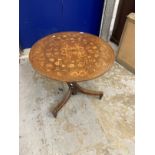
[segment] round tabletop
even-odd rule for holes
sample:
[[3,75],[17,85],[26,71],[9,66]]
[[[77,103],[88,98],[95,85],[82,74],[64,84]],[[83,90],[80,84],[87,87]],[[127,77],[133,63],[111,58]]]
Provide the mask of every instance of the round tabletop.
[[98,37],[94,35],[86,33],[80,32],[62,32],[58,33],[55,33],[47,36],[41,39],[35,43],[31,49],[29,56],[29,59],[34,69],[43,75],[56,80],[68,82],[72,82],[89,80],[97,77],[103,74],[108,71],[114,62],[115,57],[113,49],[111,48],[109,44]]

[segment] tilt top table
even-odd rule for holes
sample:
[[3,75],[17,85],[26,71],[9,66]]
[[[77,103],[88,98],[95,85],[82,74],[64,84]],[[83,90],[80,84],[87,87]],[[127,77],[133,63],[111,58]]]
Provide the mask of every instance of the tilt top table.
[[55,33],[47,36],[41,39],[34,44],[30,51],[29,58],[33,68],[43,75],[47,77],[55,80],[62,81],[67,83],[69,87],[68,91],[61,102],[51,111],[56,118],[58,112],[65,104],[70,97],[70,96],[75,94],[79,92],[86,94],[98,96],[101,99],[104,93],[100,91],[94,91],[83,88],[76,83],[78,82],[93,79],[100,76],[110,69],[113,63],[115,58],[113,50],[108,43],[102,40],[98,37],[87,33],[79,32],[62,32],[58,33]]

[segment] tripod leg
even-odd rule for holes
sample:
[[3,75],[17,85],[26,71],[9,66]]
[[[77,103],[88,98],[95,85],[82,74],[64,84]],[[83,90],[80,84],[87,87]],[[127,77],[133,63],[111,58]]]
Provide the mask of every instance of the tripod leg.
[[52,111],[53,116],[56,118],[57,116],[58,111],[64,106],[70,97],[72,93],[72,89],[70,87],[68,91],[66,94],[62,100],[62,102],[61,100],[58,104]]
[[83,88],[79,85],[76,83],[76,87],[78,88],[78,92],[79,91],[82,93],[89,95],[99,96],[99,99],[101,99],[103,95],[103,92],[101,91],[96,91],[90,90]]

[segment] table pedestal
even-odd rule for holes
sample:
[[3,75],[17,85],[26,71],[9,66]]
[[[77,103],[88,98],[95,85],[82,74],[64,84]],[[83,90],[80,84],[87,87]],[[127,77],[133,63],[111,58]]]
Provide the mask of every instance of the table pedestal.
[[94,91],[83,88],[76,83],[77,82],[69,82],[67,83],[69,88],[68,91],[60,103],[58,103],[58,104],[52,111],[54,117],[56,117],[58,112],[66,103],[71,96],[72,95],[78,94],[76,93],[79,92],[90,95],[99,96],[99,99],[101,99],[103,95],[103,92],[99,91]]

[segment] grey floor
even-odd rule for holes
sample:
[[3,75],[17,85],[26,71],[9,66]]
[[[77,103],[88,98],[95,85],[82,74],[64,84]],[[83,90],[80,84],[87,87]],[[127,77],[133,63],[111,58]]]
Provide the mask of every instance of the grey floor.
[[116,62],[115,63],[109,72],[96,79],[78,83],[82,86],[86,88],[104,91],[104,97],[100,100],[95,97],[85,95],[80,93],[71,97],[67,103],[59,113],[56,120],[49,111],[50,108],[55,106],[58,101],[60,101],[67,90],[66,84],[61,82],[55,81],[42,76],[33,70],[28,60],[29,48],[21,56],[19,68],[20,72],[20,121],[20,155],[134,155],[134,83],[135,79],[134,75]]

